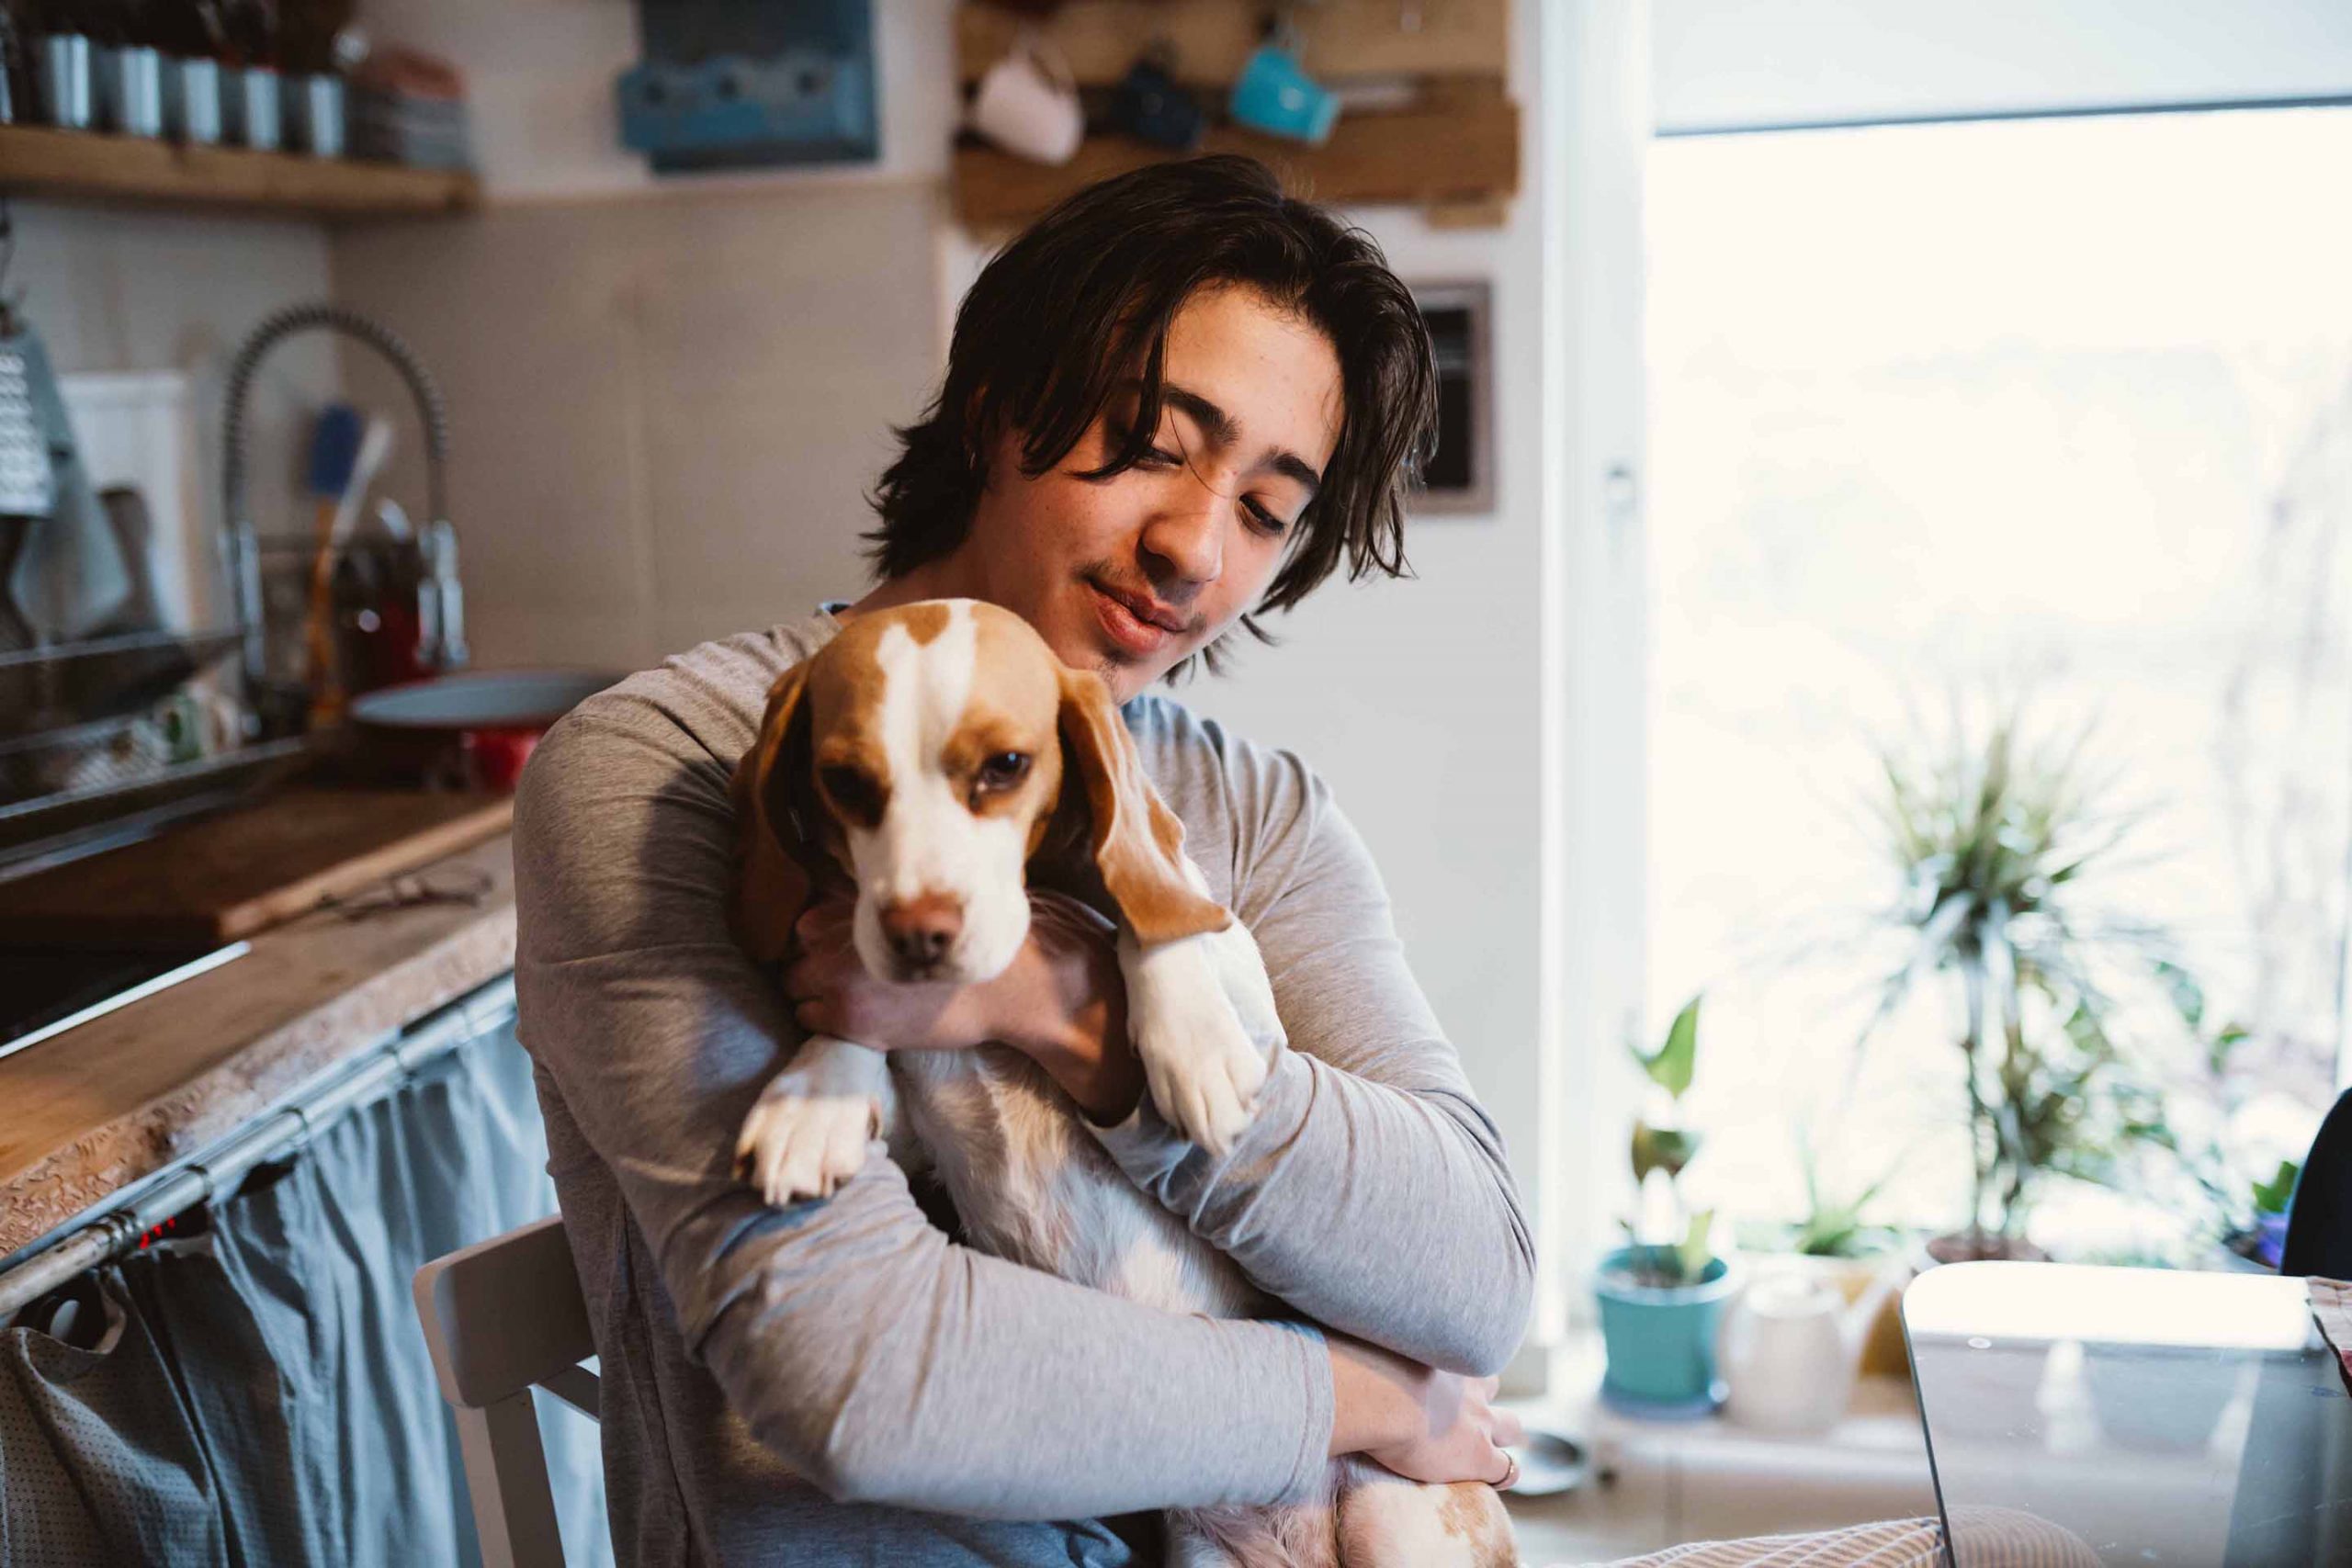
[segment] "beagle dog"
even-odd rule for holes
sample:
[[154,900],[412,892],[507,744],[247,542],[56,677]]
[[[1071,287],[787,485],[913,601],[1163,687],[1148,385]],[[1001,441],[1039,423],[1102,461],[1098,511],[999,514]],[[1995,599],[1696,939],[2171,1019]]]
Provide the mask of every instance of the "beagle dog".
[[[1118,913],[1117,952],[1128,998],[1129,1032],[1155,1105],[1174,1129],[1220,1158],[1249,1122],[1281,1025],[1256,944],[1182,852],[1182,825],[1152,790],[1121,716],[1099,676],[1065,668],[1022,617],[984,602],[928,601],[862,615],[772,686],[762,728],[732,778],[741,858],[733,912],[738,942],[762,964],[779,963],[812,888],[854,885],[853,947],[878,980],[976,983],[1001,973],[1027,938],[1029,880],[1103,895]],[[827,1195],[858,1172],[877,1134],[904,1166],[934,1172],[977,1247],[1172,1312],[1262,1317],[1275,1307],[1232,1263],[1128,1180],[1079,1121],[1080,1111],[1040,1067],[1008,1046],[892,1054],[820,1034],[808,1038],[755,1102],[739,1139],[738,1165],[773,1204]],[[1170,1517],[1170,1562],[1188,1564],[1495,1568],[1517,1561],[1508,1519],[1492,1487],[1423,1485],[1354,1458],[1334,1461],[1325,1498],[1310,1506],[1178,1511]]]

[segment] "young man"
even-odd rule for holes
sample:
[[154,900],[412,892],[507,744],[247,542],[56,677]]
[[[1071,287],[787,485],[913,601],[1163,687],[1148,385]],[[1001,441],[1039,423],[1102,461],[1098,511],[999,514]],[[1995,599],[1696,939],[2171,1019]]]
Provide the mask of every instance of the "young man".
[[[521,1035],[536,1059],[555,1177],[601,1356],[609,1509],[621,1561],[1112,1564],[1151,1560],[1149,1509],[1301,1496],[1336,1453],[1361,1451],[1424,1480],[1508,1480],[1514,1424],[1488,1409],[1489,1378],[1519,1344],[1532,1292],[1532,1247],[1498,1140],[1405,965],[1375,869],[1322,784],[1297,758],[1247,744],[1144,689],[1261,612],[1287,608],[1339,570],[1400,571],[1404,488],[1434,425],[1431,351],[1413,303],[1367,238],[1283,193],[1254,162],[1217,157],[1145,169],[1075,196],[993,260],[961,308],[943,390],[879,487],[878,586],[856,605],[695,649],[585,703],[541,742],[516,801]],[[1221,1163],[1172,1133],[1141,1094],[1104,923],[1070,901],[1041,897],[1030,942],[1000,981],[955,993],[875,985],[848,953],[844,907],[812,909],[783,994],[729,938],[734,832],[727,785],[775,677],[865,610],[944,595],[984,598],[1024,615],[1066,662],[1102,673],[1215,893],[1253,930],[1288,1033],[1241,1139]],[[1219,1322],[1159,1313],[962,1248],[927,1218],[882,1148],[830,1200],[770,1210],[730,1168],[747,1108],[809,1027],[898,1051],[1002,1042],[1028,1052],[1069,1091],[1120,1168],[1307,1322]]]

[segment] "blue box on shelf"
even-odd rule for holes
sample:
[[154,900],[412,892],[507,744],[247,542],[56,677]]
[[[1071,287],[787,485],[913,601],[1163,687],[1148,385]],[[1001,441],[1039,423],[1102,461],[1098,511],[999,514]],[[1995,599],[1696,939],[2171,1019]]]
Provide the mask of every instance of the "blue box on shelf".
[[873,160],[878,152],[878,110],[869,9],[865,0],[821,0],[817,4],[746,3],[738,0],[642,0],[639,12],[645,59],[617,78],[616,88],[623,144],[647,153],[656,173]]

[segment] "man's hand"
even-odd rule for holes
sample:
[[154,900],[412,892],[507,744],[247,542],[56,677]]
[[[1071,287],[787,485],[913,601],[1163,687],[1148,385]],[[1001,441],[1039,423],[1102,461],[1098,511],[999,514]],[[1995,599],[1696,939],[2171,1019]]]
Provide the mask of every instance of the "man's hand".
[[1499,1380],[1466,1377],[1429,1368],[1375,1347],[1333,1335],[1327,1341],[1333,1372],[1334,1424],[1329,1452],[1334,1456],[1356,1451],[1408,1479],[1439,1484],[1470,1481],[1500,1483],[1510,1471],[1501,1449],[1524,1439],[1523,1428],[1516,1416],[1491,1407]]
[[1084,904],[1062,894],[1032,889],[1030,931],[1010,965],[992,980],[968,985],[880,981],[869,975],[852,944],[853,895],[833,894],[805,909],[795,928],[798,955],[783,976],[800,1027],[882,1050],[964,1049],[992,1042],[1010,1045],[1035,1059],[1090,1116],[1106,1122],[1123,1119],[1140,1097],[1143,1080],[1126,1033],[1125,987],[1116,957],[1115,927]]

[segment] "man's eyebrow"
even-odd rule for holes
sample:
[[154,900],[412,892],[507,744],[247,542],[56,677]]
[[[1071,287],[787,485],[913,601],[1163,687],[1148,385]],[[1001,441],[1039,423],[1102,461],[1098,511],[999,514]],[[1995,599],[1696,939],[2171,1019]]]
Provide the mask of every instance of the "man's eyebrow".
[[[1239,437],[1238,426],[1223,409],[1201,394],[1174,384],[1162,383],[1162,400],[1190,414],[1202,428],[1212,445],[1223,447],[1236,444]],[[1321,476],[1299,456],[1285,449],[1277,449],[1269,459],[1271,468],[1299,482],[1312,494],[1320,491]]]

